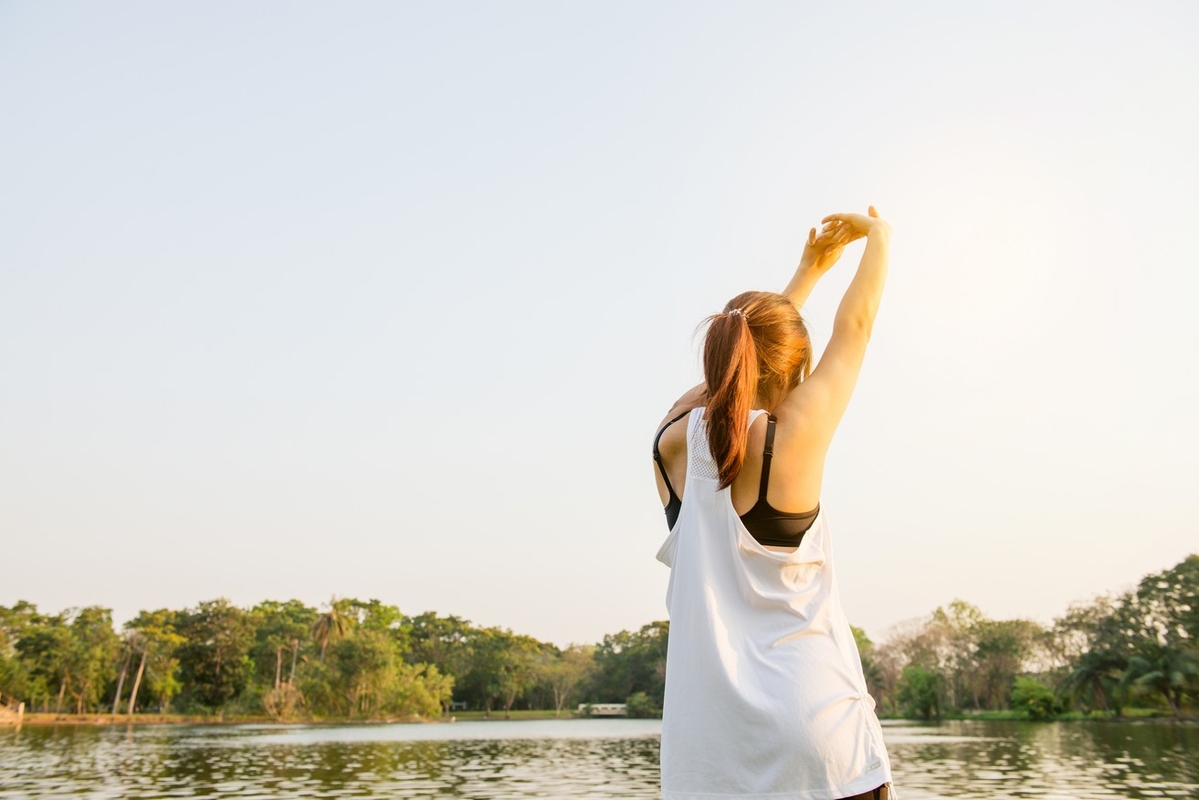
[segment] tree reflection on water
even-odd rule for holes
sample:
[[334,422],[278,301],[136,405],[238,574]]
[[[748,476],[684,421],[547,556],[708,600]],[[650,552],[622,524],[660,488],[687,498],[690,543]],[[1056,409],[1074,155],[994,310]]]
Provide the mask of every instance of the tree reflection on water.
[[[0,731],[0,798],[79,795],[142,798],[182,795],[214,798],[377,797],[410,798],[629,798],[658,796],[658,722],[648,720],[563,722],[499,722],[422,726],[402,725],[315,727],[166,726],[137,728],[39,727]],[[1055,796],[1077,798],[1199,797],[1199,726],[1186,723],[1043,723],[955,721],[934,725],[888,724],[885,728],[899,792],[905,800],[948,797],[999,798]]]

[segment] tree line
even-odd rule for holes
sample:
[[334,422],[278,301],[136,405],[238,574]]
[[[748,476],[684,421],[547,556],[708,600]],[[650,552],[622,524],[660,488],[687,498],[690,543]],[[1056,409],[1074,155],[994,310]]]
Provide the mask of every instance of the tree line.
[[1066,715],[1118,716],[1132,707],[1154,709],[1178,717],[1199,698],[1199,555],[1191,555],[1172,568],[1145,576],[1134,589],[1074,604],[1049,626],[1027,619],[996,620],[987,618],[977,607],[959,600],[937,609],[925,617],[896,627],[878,646],[861,635],[858,642],[868,685],[882,713],[895,716],[930,718],[967,713],[1012,711],[1035,719]]
[[[94,606],[45,615],[27,601],[0,608],[0,700],[23,701],[29,711],[128,714],[147,712],[271,717],[275,719],[390,719],[439,716],[460,707],[507,715],[515,708],[552,710],[559,716],[580,703],[626,702],[632,716],[657,716],[662,706],[669,625],[664,620],[606,636],[599,643],[562,648],[504,628],[476,626],[464,619],[429,612],[413,617],[379,601],[342,598],[318,609],[297,601],[266,601],[246,610],[219,598],[184,610],[144,611],[115,631],[110,609]],[[1193,705],[1199,688],[1199,555],[1192,555],[1171,569],[1146,576],[1135,589],[1075,604],[1049,626],[1025,619],[994,620],[960,599],[920,619],[899,625],[878,645],[854,628],[869,689],[882,715],[930,718],[951,714],[1009,711],[1039,719],[1068,712],[1114,716],[1131,707],[1151,707],[1178,716]]]
[[266,601],[246,610],[219,598],[184,610],[143,611],[116,632],[110,609],[94,606],[44,615],[29,601],[0,608],[0,701],[25,703],[28,711],[127,714],[142,712],[271,717],[277,719],[389,719],[439,716],[459,707],[508,714],[513,708],[551,709],[560,714],[582,702],[628,702],[634,715],[653,715],[662,705],[667,624],[659,622],[604,637],[601,643],[562,648],[504,628],[475,626],[465,619],[429,612],[412,617],[379,600],[335,599],[321,610],[297,601]]

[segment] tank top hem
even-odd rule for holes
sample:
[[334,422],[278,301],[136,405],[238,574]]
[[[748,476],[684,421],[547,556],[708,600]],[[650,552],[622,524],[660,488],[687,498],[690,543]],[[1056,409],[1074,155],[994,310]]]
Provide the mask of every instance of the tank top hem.
[[[785,791],[766,793],[728,793],[681,791],[675,790],[662,792],[662,800],[712,800],[719,798],[726,800],[840,800],[871,791],[875,788],[892,781],[890,774],[883,775],[883,769],[876,769],[869,772],[863,777],[843,786],[832,789],[816,789]],[[889,797],[896,797],[893,787]]]

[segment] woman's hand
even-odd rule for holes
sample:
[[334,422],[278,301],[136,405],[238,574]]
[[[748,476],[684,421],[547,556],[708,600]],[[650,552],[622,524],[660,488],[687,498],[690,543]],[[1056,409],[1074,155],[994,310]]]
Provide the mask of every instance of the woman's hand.
[[877,231],[890,232],[890,226],[878,217],[875,207],[869,206],[868,215],[852,214],[831,214],[822,220],[823,226],[818,234],[815,228],[810,229],[800,262],[793,277],[783,292],[798,309],[802,308],[819,278],[838,261],[846,245],[853,241]]
[[800,268],[814,269],[818,272],[824,272],[831,268],[839,259],[846,244],[859,237],[851,235],[852,229],[840,221],[830,221],[827,217],[819,234],[814,227],[810,229],[800,261]]
[[822,220],[827,230],[829,226],[836,226],[832,229],[841,232],[842,238],[848,237],[847,241],[852,241],[876,231],[890,232],[890,225],[880,218],[876,209],[871,205],[868,209],[868,215],[848,213],[841,213],[828,215]]

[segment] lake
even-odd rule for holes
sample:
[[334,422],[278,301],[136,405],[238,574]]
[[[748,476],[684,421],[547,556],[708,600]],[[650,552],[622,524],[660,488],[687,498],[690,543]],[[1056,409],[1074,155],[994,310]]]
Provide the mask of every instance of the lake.
[[[0,729],[0,798],[315,798],[360,797],[415,798],[658,798],[658,754],[660,723],[656,720],[476,721],[429,725],[42,727]],[[1098,798],[1199,797],[1199,725],[1162,722],[1126,723],[1042,723],[956,721],[933,725],[883,723],[901,800],[937,798]]]

